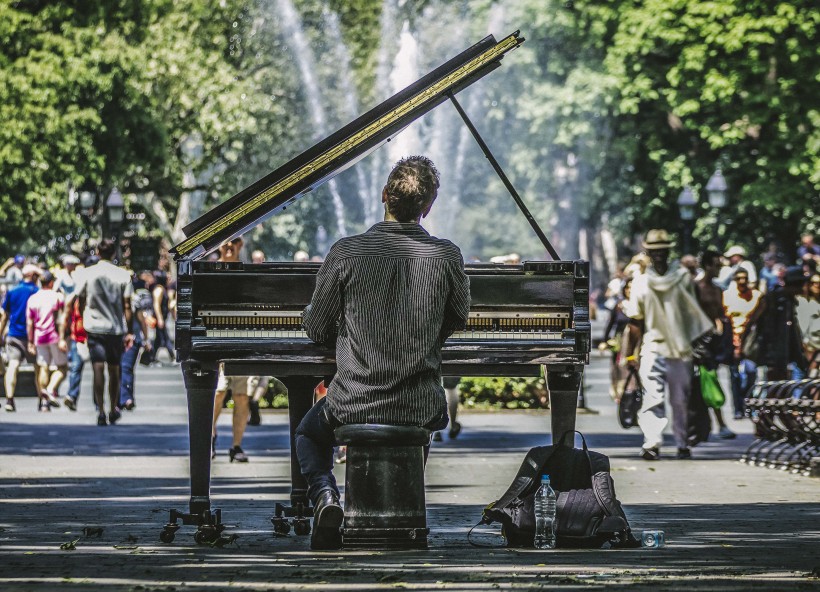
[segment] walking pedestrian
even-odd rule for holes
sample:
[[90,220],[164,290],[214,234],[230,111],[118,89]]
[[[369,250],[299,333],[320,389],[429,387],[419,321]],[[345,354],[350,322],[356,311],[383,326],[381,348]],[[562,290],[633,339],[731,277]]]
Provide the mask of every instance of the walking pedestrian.
[[[225,376],[224,367],[220,363],[218,381],[215,396],[214,414],[212,428],[212,458],[216,457],[217,422],[229,390],[234,404],[232,422],[232,445],[228,452],[230,461],[244,463],[250,459],[241,446],[250,415],[250,409],[249,396],[264,379],[251,376]],[[233,262],[240,261],[240,254],[244,242],[241,236],[228,241],[219,246],[219,262]]]
[[50,411],[52,407],[59,407],[58,389],[66,375],[68,362],[67,357],[68,345],[62,332],[58,332],[58,315],[62,315],[65,303],[63,295],[53,289],[55,278],[51,272],[45,270],[40,277],[41,288],[28,299],[26,311],[29,354],[36,355],[37,372],[36,377],[39,401],[39,411]]
[[747,358],[743,351],[743,338],[752,325],[754,320],[759,316],[762,299],[762,295],[760,291],[752,287],[747,270],[741,269],[734,274],[734,288],[730,287],[724,293],[724,311],[732,326],[733,336],[733,360],[730,366],[733,406],[735,419],[740,419],[744,417],[745,399],[754,382],[757,366],[755,362]]
[[816,376],[820,363],[820,273],[815,273],[809,278],[804,295],[797,297],[797,316],[803,341],[805,355],[808,366],[808,376]]
[[[733,342],[731,325],[724,311],[723,292],[716,282],[721,265],[720,254],[715,251],[707,250],[701,255],[700,264],[703,271],[695,283],[697,298],[701,308],[713,322],[715,334],[712,338],[707,356],[702,362],[707,370],[716,370],[719,364],[731,364],[733,353]],[[719,428],[718,437],[722,439],[732,439],[737,436],[726,424],[720,407],[711,407]]]
[[[96,249],[100,262],[85,269],[77,279],[77,287],[73,298],[83,299],[83,323],[88,336],[88,344],[93,370],[93,385],[94,401],[98,408],[97,426],[114,425],[121,417],[119,406],[121,375],[120,364],[124,351],[133,345],[134,336],[129,331],[131,323],[131,312],[130,299],[133,289],[129,272],[113,264],[111,260],[115,254],[117,246],[111,239],[102,239]],[[104,397],[106,381],[106,369],[108,374],[108,390],[110,409],[106,420]]]
[[144,348],[149,354],[152,350],[152,344],[149,338],[149,328],[148,324],[149,312],[152,308],[153,304],[151,296],[144,288],[135,289],[131,297],[131,322],[130,331],[134,336],[133,346],[123,352],[120,365],[121,371],[121,382],[118,408],[131,411],[136,407],[135,386],[135,376],[137,362],[141,356],[140,350]]
[[[6,395],[5,410],[9,412],[16,412],[16,406],[14,396],[20,364],[25,361],[33,364],[35,360],[28,347],[27,313],[26,313],[28,300],[39,290],[36,280],[40,273],[39,267],[31,264],[25,264],[21,270],[22,280],[18,285],[6,293],[2,306],[2,315],[0,315],[0,343],[5,344],[8,364],[4,378],[4,383]],[[4,334],[8,327],[8,335]]]
[[159,350],[163,348],[167,351],[170,358],[173,362],[174,356],[174,347],[166,325],[170,313],[169,304],[169,299],[167,291],[167,276],[166,272],[157,270],[153,272],[153,283],[151,289],[153,304],[154,317],[156,321],[155,332],[151,350],[152,352],[152,359],[155,363],[159,363],[158,356]]
[[[688,459],[692,456],[687,442],[688,430],[687,418],[693,373],[692,342],[711,329],[712,323],[699,307],[694,290],[694,283],[688,270],[680,267],[670,268],[668,259],[673,242],[665,230],[653,229],[647,233],[643,246],[651,260],[651,265],[644,274],[634,277],[630,297],[625,306],[625,313],[632,319],[644,322],[642,331],[637,324],[630,324],[625,359],[629,365],[638,365],[641,382],[645,390],[643,403],[638,415],[638,423],[644,435],[644,442],[639,455],[646,460],[658,460],[663,442],[663,431],[668,423],[665,407],[667,397],[671,405],[674,439],[677,446],[677,459]],[[635,360],[635,351],[640,339],[640,360]]]
[[795,379],[804,377],[807,368],[797,316],[797,303],[796,296],[801,293],[807,279],[803,272],[802,266],[796,265],[787,268],[783,278],[783,283],[765,295],[762,301],[761,312],[757,322],[759,335],[760,357],[760,364],[766,366],[768,380],[785,380],[789,378],[789,368],[792,372],[791,378]]

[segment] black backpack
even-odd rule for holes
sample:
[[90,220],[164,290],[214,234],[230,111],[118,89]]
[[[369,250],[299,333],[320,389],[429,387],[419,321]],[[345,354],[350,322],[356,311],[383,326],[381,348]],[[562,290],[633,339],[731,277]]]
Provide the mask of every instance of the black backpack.
[[[589,450],[581,432],[566,432],[557,446],[533,447],[527,454],[511,486],[499,499],[485,508],[480,524],[502,523],[502,533],[509,547],[532,547],[535,533],[534,498],[542,474],[550,474],[551,484],[557,495],[557,547],[570,548],[600,548],[606,544],[619,548],[640,547],[640,541],[633,536],[620,502],[616,499],[608,456]],[[583,450],[562,445],[568,435],[578,433],[583,441]]]

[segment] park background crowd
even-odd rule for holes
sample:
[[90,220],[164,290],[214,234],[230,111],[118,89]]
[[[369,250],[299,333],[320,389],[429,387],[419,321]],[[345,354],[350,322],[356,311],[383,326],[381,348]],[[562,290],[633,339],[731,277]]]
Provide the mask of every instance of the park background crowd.
[[[747,417],[744,402],[757,380],[796,380],[817,376],[820,361],[820,249],[811,233],[804,233],[799,244],[786,255],[774,245],[758,257],[749,258],[745,248],[735,245],[721,253],[708,248],[698,257],[686,253],[679,258],[676,266],[689,272],[700,307],[715,323],[715,337],[708,346],[713,365],[720,367],[723,385],[728,383],[735,420]],[[608,311],[608,320],[598,349],[611,355],[610,394],[619,403],[625,391],[637,387],[631,382],[630,366],[641,364],[641,352],[628,347],[630,327],[638,322],[631,318],[629,307],[632,287],[637,278],[645,275],[653,262],[645,249],[620,266],[614,278],[593,297],[592,307]],[[724,421],[719,405],[713,410],[719,427],[718,437],[728,439],[736,437]],[[720,295],[714,300],[706,295],[711,288]],[[698,389],[693,389],[693,396],[702,396]],[[694,430],[690,416],[688,431]],[[674,316],[675,312],[666,310],[667,316]]]

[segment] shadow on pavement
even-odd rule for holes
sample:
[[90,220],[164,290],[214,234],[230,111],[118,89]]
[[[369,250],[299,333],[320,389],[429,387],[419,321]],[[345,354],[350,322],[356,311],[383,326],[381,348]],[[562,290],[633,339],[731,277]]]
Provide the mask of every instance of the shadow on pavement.
[[[568,550],[542,551],[505,549],[495,526],[477,534],[474,540],[494,548],[474,548],[467,542],[467,531],[482,513],[479,505],[432,504],[428,511],[431,534],[429,551],[353,552],[309,552],[307,537],[273,537],[269,522],[274,501],[286,499],[290,486],[285,479],[221,478],[214,484],[213,495],[223,510],[229,533],[238,534],[237,542],[219,549],[193,544],[193,527],[182,527],[172,545],[159,544],[158,535],[170,507],[186,508],[188,479],[69,479],[49,478],[24,482],[8,479],[0,480],[0,588],[16,591],[66,589],[89,590],[260,589],[273,586],[288,589],[369,590],[403,588],[472,590],[499,587],[597,589],[603,584],[624,588],[749,590],[808,589],[819,582],[805,576],[818,565],[820,506],[807,503],[633,505],[628,508],[631,521],[666,530],[667,547],[659,550]],[[60,550],[60,544],[76,541],[76,551]],[[83,528],[102,529],[100,535],[84,536]]]

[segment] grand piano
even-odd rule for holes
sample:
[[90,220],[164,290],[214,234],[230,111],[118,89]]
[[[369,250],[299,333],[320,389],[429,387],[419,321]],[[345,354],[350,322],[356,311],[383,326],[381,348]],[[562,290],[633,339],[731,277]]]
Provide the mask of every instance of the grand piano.
[[526,261],[519,265],[469,264],[465,269],[470,279],[472,303],[467,328],[450,336],[443,349],[443,374],[453,376],[538,376],[545,372],[550,393],[553,442],[575,426],[576,401],[591,346],[588,301],[589,269],[586,261],[561,261],[454,95],[501,65],[502,58],[525,41],[517,32],[499,41],[490,35],[185,227],[186,239],[173,248],[178,270],[176,341],[177,359],[181,362],[188,403],[191,494],[188,512],[173,510],[159,538],[170,543],[181,523],[198,527],[194,538],[199,544],[216,541],[224,527],[219,509],[212,509],[210,497],[211,428],[219,363],[227,375],[274,375],[288,387],[291,440],[291,506],[277,505],[274,529],[281,534],[284,516],[294,517],[297,533],[309,532],[307,488],[295,457],[293,432],[311,405],[314,385],[335,373],[335,351],[309,341],[301,327],[301,313],[312,297],[318,263],[224,263],[204,260],[218,245],[256,226],[370,153],[426,113],[444,102],[452,103],[553,260]]

